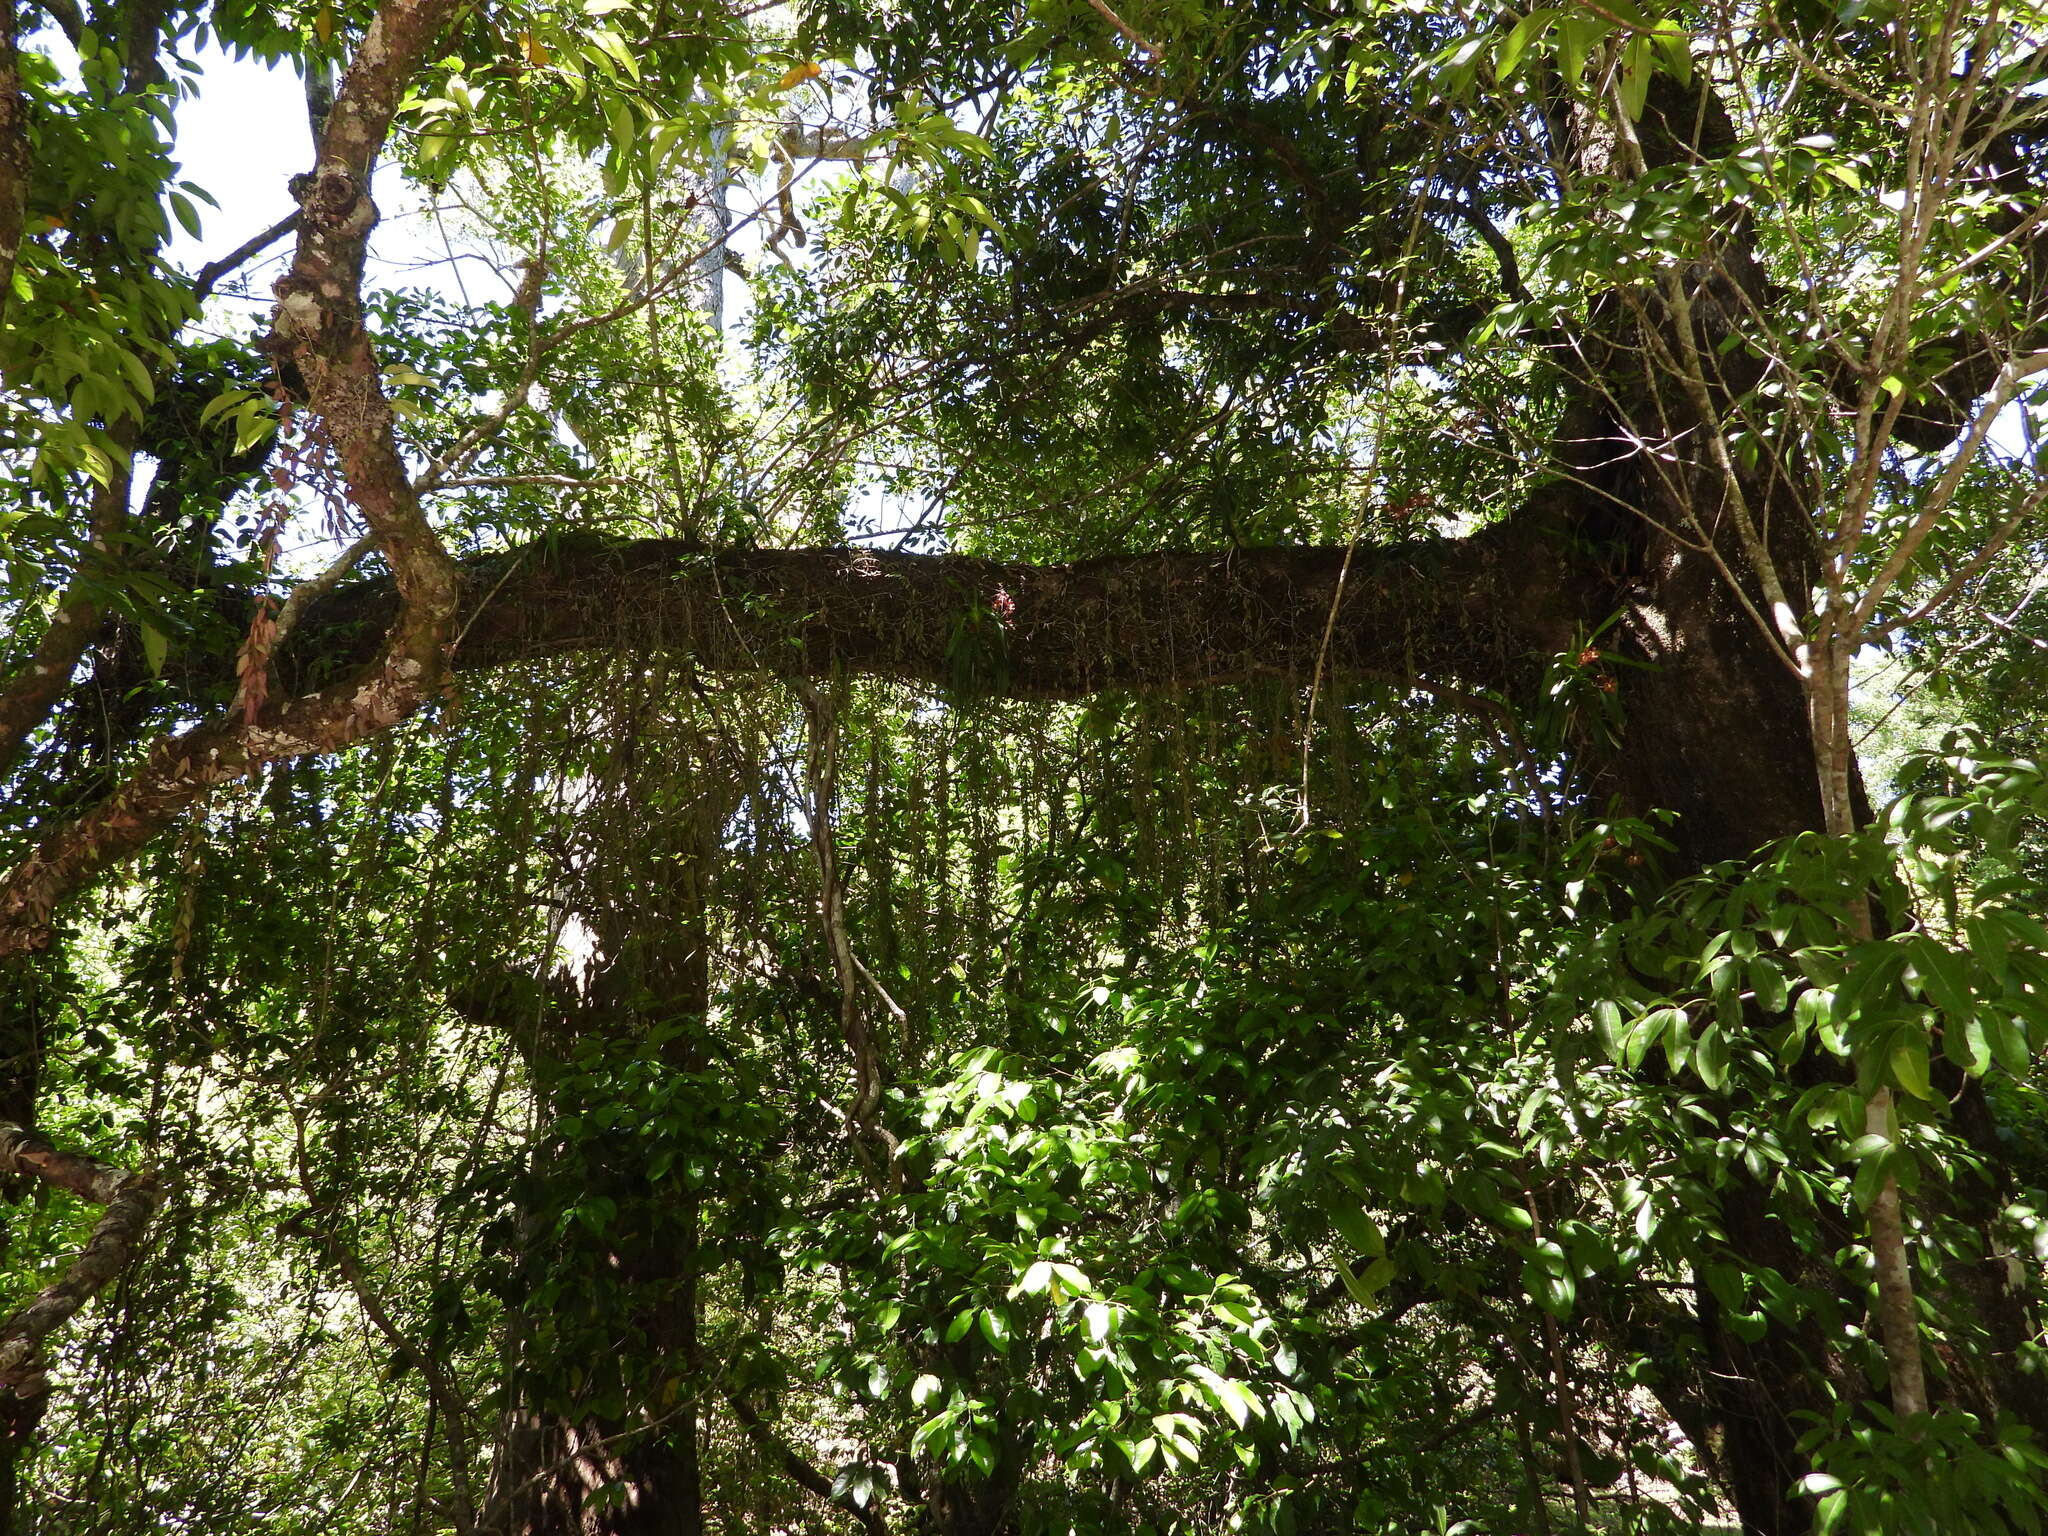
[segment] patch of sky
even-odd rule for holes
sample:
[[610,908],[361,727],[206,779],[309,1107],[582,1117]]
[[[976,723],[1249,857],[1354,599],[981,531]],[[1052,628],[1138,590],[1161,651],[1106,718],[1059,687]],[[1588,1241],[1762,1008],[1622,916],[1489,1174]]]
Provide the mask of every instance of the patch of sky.
[[[206,47],[192,56],[188,90],[176,109],[176,153],[181,179],[203,189],[213,204],[197,203],[201,231],[195,238],[174,221],[166,256],[176,267],[193,274],[277,225],[294,210],[290,179],[312,168],[313,146],[303,81],[294,69]],[[438,200],[388,161],[378,167],[371,190],[380,211],[365,272],[366,290],[413,288],[465,307],[510,297],[518,253],[492,252],[456,193]],[[806,269],[811,253],[765,239],[777,226],[777,185],[787,172],[773,164],[762,179],[735,174],[726,186],[742,206],[732,210],[727,243],[739,274],[718,255],[700,266],[720,292],[706,307],[727,338],[743,334],[753,295],[743,273],[768,260]],[[292,260],[293,240],[287,232],[220,280],[194,333],[240,340],[268,325],[273,285]],[[857,492],[848,510],[849,532],[862,542],[931,541],[934,536],[905,498],[871,485]],[[334,558],[343,544],[310,507],[290,519],[283,538],[281,574],[311,576]],[[812,189],[851,173],[852,168],[827,156],[794,165],[795,181]],[[36,40],[63,65],[68,49],[61,37],[51,33]]]

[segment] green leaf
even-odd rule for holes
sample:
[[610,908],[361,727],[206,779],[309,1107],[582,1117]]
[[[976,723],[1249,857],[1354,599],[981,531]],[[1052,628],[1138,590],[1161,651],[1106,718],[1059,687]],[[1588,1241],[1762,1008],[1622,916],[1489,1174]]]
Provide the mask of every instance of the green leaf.
[[174,190],[167,192],[166,197],[177,220],[188,236],[196,240],[202,237],[201,220],[192,200],[181,192]]
[[1640,118],[1646,101],[1654,64],[1653,46],[1650,39],[1640,35],[1631,39],[1623,50],[1618,90],[1623,113],[1632,121]]
[[1609,1060],[1619,1062],[1623,1058],[1626,1039],[1622,1015],[1618,1004],[1611,1000],[1603,999],[1594,1004],[1593,1017],[1596,1034],[1601,1050]]
[[1729,1062],[1729,1052],[1726,1034],[1719,1023],[1712,1023],[1702,1030],[1693,1052],[1693,1067],[1707,1088],[1718,1091],[1726,1084]]
[[1353,1299],[1363,1304],[1375,1303],[1380,1292],[1394,1277],[1398,1271],[1392,1260],[1382,1257],[1369,1264],[1362,1274],[1355,1271],[1341,1258],[1332,1259],[1342,1282]]
[[1675,1075],[1684,1069],[1691,1049],[1690,1018],[1683,1009],[1664,1009],[1667,1019],[1662,1041],[1669,1071]]
[[1557,17],[1557,11],[1549,8],[1538,8],[1521,20],[1511,29],[1495,60],[1495,72],[1497,80],[1504,82],[1513,77],[1529,45],[1548,31]]
[[1052,1283],[1053,1270],[1050,1261],[1040,1260],[1030,1265],[1010,1291],[1010,1296],[1037,1295],[1046,1291]]
[[1774,960],[1761,956],[1749,964],[1750,984],[1758,1007],[1768,1014],[1778,1014],[1783,1012],[1787,1004],[1788,991],[1784,975]]
[[1236,1429],[1242,1430],[1248,1421],[1250,1412],[1239,1384],[1223,1377],[1206,1367],[1195,1364],[1190,1371],[1201,1384],[1210,1400],[1227,1415]]
[[1594,45],[1608,35],[1612,25],[1603,17],[1586,9],[1571,9],[1562,16],[1559,26],[1558,66],[1567,85],[1576,89],[1582,77],[1586,61]]
[[1891,1060],[1892,1074],[1899,1085],[1918,1098],[1931,1102],[1940,1102],[1940,1097],[1931,1086],[1927,1043],[1923,1037],[1913,1036],[1899,1042],[1892,1051]]
[[1384,1237],[1376,1222],[1362,1210],[1341,1201],[1330,1208],[1328,1213],[1333,1226],[1358,1253],[1367,1257],[1377,1257],[1385,1252]]
[[1988,1009],[1979,1015],[1993,1054],[2000,1066],[2016,1077],[2024,1077],[2032,1068],[2031,1048],[2025,1026],[2020,1019],[2001,1009]]
[[1141,1476],[1154,1459],[1158,1450],[1158,1441],[1154,1435],[1134,1441],[1120,1437],[1115,1443],[1125,1458],[1134,1476]]
[[1668,1006],[1651,1010],[1639,1016],[1630,1029],[1627,1038],[1624,1064],[1632,1069],[1638,1066],[1650,1048],[1676,1029],[1685,1028],[1685,1016],[1682,1010]]
[[983,1337],[999,1353],[1007,1353],[1012,1335],[1010,1322],[1007,1314],[1002,1308],[990,1307],[981,1310],[978,1316],[978,1324]]
[[1906,942],[1919,993],[1952,1020],[1964,1018],[1974,1010],[1975,1002],[1967,959],[1928,934],[1917,934]]
[[1941,1034],[1944,1057],[1971,1076],[1980,1076],[1989,1069],[1992,1059],[1991,1045],[1981,1017],[1974,1011],[1959,1021],[1951,1021],[1943,1026]]
[[1850,957],[1850,969],[1836,996],[1836,1010],[1839,1016],[1852,1021],[1866,1017],[1881,1018],[1896,1008],[1898,1001],[1898,984],[1907,964],[1907,952],[1900,944],[1878,941],[1857,945]]

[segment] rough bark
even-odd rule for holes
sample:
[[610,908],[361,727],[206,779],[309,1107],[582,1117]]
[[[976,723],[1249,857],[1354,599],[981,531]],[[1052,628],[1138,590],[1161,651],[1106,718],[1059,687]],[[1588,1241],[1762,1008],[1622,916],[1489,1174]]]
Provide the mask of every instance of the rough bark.
[[12,279],[24,227],[25,212],[32,171],[25,100],[22,93],[17,54],[18,8],[12,0],[0,4],[0,317],[4,317],[6,303],[11,296]]
[[[544,1320],[527,1315],[516,1320],[507,1424],[494,1464],[483,1529],[509,1536],[702,1536],[704,1521],[699,1443],[705,1375],[699,1341],[698,1255],[702,1193],[649,1171],[647,1139],[629,1130],[597,1139],[553,1138],[540,1154],[549,1178],[613,1201],[613,1219],[597,1234],[527,1219],[521,1262],[532,1279],[566,1259],[580,1279],[574,1303]],[[598,936],[599,958],[582,998],[544,1033],[602,1039],[626,1052],[650,1028],[675,1029],[662,1050],[663,1063],[679,1072],[702,1071],[707,1051],[703,1030],[710,1004],[710,928],[706,886],[722,813],[699,802],[666,806],[654,817],[635,762],[627,762],[607,798],[612,823],[576,903]],[[585,1407],[563,1368],[581,1365],[610,1382],[618,1402],[599,1411]],[[633,753],[638,728],[625,720],[615,725],[625,753]],[[542,1093],[550,1095],[551,1063],[535,1056]],[[627,1363],[612,1377],[611,1361],[591,1359],[608,1348]],[[557,1113],[588,1112],[589,1104],[557,1104]],[[645,690],[650,701],[667,691],[665,681]],[[669,766],[667,749],[647,756]]]
[[368,654],[368,663],[250,724],[225,716],[158,744],[126,785],[50,838],[0,885],[0,955],[42,946],[61,901],[128,857],[196,797],[274,760],[343,748],[392,726],[418,706],[443,666],[445,637],[457,636],[452,663],[460,671],[593,649],[681,652],[703,669],[806,677],[851,672],[895,678],[973,696],[1069,699],[1112,688],[1186,688],[1262,676],[1308,677],[1327,638],[1330,670],[1498,688],[1529,681],[1571,640],[1578,617],[1554,505],[1542,501],[1466,539],[1425,541],[1354,553],[1348,573],[1339,547],[1111,557],[1064,566],[1026,566],[958,557],[846,551],[709,550],[676,541],[558,541],[476,563],[465,575],[403,517],[393,517],[396,579],[339,591],[298,622],[287,675],[309,687]]
[[[1576,619],[1561,530],[1544,505],[1462,540],[1432,540],[1357,551],[1338,591],[1346,551],[1335,546],[1119,556],[1042,567],[969,558],[842,550],[706,550],[676,541],[581,542],[531,547],[471,568],[453,663],[458,672],[587,649],[673,650],[707,671],[817,677],[846,673],[880,676],[969,695],[1046,699],[1079,698],[1106,690],[1189,688],[1266,676],[1309,678],[1335,601],[1328,665],[1336,671],[1506,687],[1569,643]],[[382,622],[391,598],[375,588],[356,588],[312,609],[299,628],[304,653],[322,656],[349,629],[364,633]]]

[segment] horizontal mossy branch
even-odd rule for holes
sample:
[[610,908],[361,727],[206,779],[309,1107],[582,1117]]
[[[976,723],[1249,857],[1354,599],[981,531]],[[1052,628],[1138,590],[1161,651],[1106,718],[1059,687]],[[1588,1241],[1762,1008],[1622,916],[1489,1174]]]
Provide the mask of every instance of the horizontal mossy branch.
[[[1195,688],[1261,677],[1310,677],[1328,636],[1325,670],[1399,680],[1422,678],[1486,687],[1511,686],[1572,640],[1570,553],[1544,523],[1527,514],[1457,540],[1422,540],[1350,551],[1334,546],[1138,554],[1051,565],[846,549],[712,551],[680,541],[557,540],[470,562],[453,667],[469,672],[579,652],[673,649],[707,671],[797,677],[849,674],[889,678],[963,695],[1058,700],[1109,691]],[[386,583],[357,583],[309,609],[282,664],[317,684],[319,668],[352,665],[371,650],[396,606]]]
[[[476,560],[462,567],[448,659],[457,672],[507,666],[580,652],[682,652],[704,671],[786,677],[876,676],[970,697],[1069,700],[1109,690],[1180,690],[1272,676],[1307,682],[1317,671],[1516,691],[1572,640],[1585,580],[1549,495],[1541,494],[1518,514],[1466,537],[1350,549],[1334,546],[1137,554],[1053,566],[851,549],[712,550],[680,541],[567,537]],[[343,749],[393,726],[412,711],[390,699],[443,665],[391,651],[409,613],[389,579],[339,589],[308,608],[276,662],[281,684],[252,718],[230,713],[157,743],[128,781],[79,818],[56,830],[0,883],[0,955],[41,948],[61,902],[136,851],[198,796],[272,762]],[[387,687],[394,666],[412,671]]]

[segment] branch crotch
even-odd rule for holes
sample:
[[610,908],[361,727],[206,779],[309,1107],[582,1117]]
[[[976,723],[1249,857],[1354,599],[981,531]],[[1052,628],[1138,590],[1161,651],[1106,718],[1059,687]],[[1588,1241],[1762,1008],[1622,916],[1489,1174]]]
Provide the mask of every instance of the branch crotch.
[[80,1310],[90,1298],[128,1267],[161,1200],[161,1186],[154,1172],[131,1173],[80,1154],[59,1150],[37,1134],[13,1123],[0,1121],[0,1177],[34,1176],[73,1195],[106,1206],[106,1211],[68,1270],[0,1324],[0,1405],[11,1398],[25,1404],[43,1396],[49,1386],[41,1358],[42,1342]]

